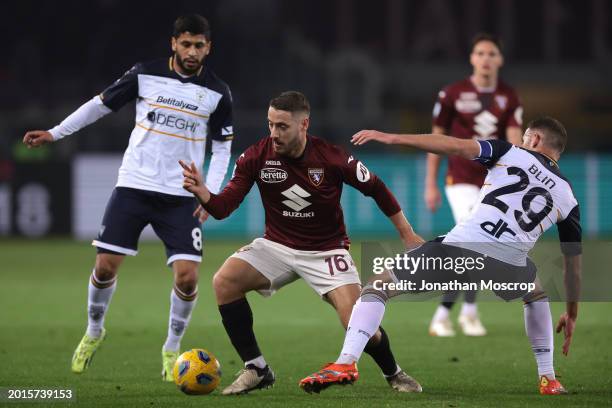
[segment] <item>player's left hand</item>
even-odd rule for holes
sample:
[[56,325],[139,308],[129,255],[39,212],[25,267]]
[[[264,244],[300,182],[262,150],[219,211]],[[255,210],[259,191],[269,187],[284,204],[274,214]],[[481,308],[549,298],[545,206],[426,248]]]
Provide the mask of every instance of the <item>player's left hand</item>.
[[414,233],[407,237],[402,237],[402,240],[407,250],[408,249],[413,249],[420,246],[421,245],[426,242],[422,237],[415,233]]
[[352,136],[351,141],[354,145],[362,145],[370,141],[377,141],[386,144],[392,144],[392,139],[391,135],[381,132],[374,130],[362,130]]
[[560,317],[559,321],[556,328],[556,332],[559,333],[563,330],[564,335],[565,339],[562,348],[564,355],[568,355],[571,342],[576,322],[575,318],[570,317],[567,313],[563,313]]

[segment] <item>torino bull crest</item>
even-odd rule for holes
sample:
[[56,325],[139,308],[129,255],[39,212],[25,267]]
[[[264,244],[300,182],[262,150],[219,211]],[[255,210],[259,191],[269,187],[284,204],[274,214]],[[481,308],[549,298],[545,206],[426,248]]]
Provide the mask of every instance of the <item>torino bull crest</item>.
[[308,171],[309,180],[313,185],[318,186],[321,184],[324,178],[324,169],[322,168],[309,168]]

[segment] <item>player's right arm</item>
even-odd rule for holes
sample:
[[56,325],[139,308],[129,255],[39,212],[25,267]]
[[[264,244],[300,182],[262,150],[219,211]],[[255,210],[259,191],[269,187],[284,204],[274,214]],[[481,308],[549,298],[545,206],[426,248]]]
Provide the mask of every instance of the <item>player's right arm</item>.
[[469,159],[474,159],[480,155],[480,148],[481,144],[477,141],[472,139],[462,139],[450,136],[435,134],[395,134],[385,133],[373,130],[362,130],[354,135],[351,140],[356,145],[362,145],[370,141],[376,141],[386,144],[399,144],[409,146],[432,153],[444,155],[455,155]]
[[203,181],[201,172],[197,169],[193,163],[189,165],[181,161],[178,162],[183,168],[183,188],[189,192],[193,193],[203,208],[216,219],[222,219],[227,217],[238,207],[250,190],[255,181],[252,159],[250,158],[251,152],[250,148],[238,158],[232,177],[224,189],[218,195],[210,192]]
[[570,212],[565,219],[557,223],[559,238],[564,259],[564,284],[566,291],[566,311],[561,315],[556,329],[557,333],[563,332],[564,336],[563,351],[563,355],[568,355],[575,326],[578,313],[578,304],[581,287],[582,255],[582,233],[580,222],[580,214],[579,207],[577,204]]
[[141,69],[141,65],[137,64],[128,71],[119,79],[101,93],[82,105],[75,111],[67,117],[58,125],[48,130],[37,130],[29,131],[24,135],[23,142],[29,148],[38,147],[44,144],[56,141],[64,137],[76,132],[112,112],[118,110],[128,102],[136,98],[138,93],[138,81],[137,76]]

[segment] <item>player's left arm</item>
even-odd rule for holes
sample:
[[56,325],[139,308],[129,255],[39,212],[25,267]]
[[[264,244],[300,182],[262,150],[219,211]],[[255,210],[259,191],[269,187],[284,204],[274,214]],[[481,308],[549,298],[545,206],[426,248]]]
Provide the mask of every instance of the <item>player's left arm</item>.
[[578,313],[578,304],[581,286],[582,256],[582,235],[581,231],[579,205],[576,205],[570,212],[565,219],[557,223],[559,238],[564,259],[564,284],[566,291],[566,311],[561,316],[556,328],[557,334],[563,330],[565,339],[563,346],[563,354],[568,355],[575,326]]
[[[231,158],[231,147],[234,136],[233,131],[233,104],[230,90],[227,86],[226,89],[216,108],[211,115],[208,125],[208,135],[211,139],[211,157],[205,183],[209,192],[216,194],[220,191],[224,179],[225,179]],[[202,223],[207,220],[209,213],[199,204],[193,215]]]
[[233,125],[233,105],[231,93],[227,86],[226,89],[215,110],[211,115],[208,124],[208,135],[212,139],[211,150],[212,155],[206,179],[206,184],[208,188],[212,193],[216,194],[220,191],[222,183],[227,173],[231,156],[231,146],[234,138]]
[[373,198],[383,213],[388,217],[395,227],[399,234],[401,239],[407,247],[417,245],[425,241],[415,232],[405,216],[397,200],[393,194],[379,177],[369,171],[369,169],[360,161],[352,156],[343,154],[340,159],[340,165],[342,173],[343,181],[355,188],[365,195]]

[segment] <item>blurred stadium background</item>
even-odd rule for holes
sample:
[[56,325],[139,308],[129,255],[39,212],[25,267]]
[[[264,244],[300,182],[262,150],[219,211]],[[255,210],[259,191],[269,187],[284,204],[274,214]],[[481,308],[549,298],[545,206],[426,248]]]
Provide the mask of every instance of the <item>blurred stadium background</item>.
[[[28,151],[19,142],[26,129],[52,127],[85,101],[102,90],[136,62],[169,55],[169,39],[173,20],[179,13],[196,11],[208,17],[213,27],[213,51],[208,62],[231,87],[234,99],[236,137],[233,148],[234,155],[267,134],[266,111],[269,98],[288,88],[303,91],[313,103],[312,132],[347,146],[350,135],[362,128],[409,132],[429,132],[433,105],[438,89],[470,74],[468,42],[475,32],[492,31],[504,40],[506,65],[500,76],[517,88],[525,109],[525,122],[543,113],[562,119],[569,131],[571,142],[560,166],[573,183],[582,206],[586,233],[594,237],[612,233],[612,219],[605,208],[612,193],[612,61],[612,4],[604,0],[573,1],[551,0],[526,1],[444,0],[419,1],[385,0],[374,4],[344,0],[323,1],[237,0],[159,3],[97,0],[86,2],[13,2],[4,6],[2,30],[9,39],[3,46],[5,56],[0,62],[0,236],[70,236],[88,240],[96,234],[106,201],[116,180],[116,170],[133,125],[133,108],[127,107],[59,143],[42,149]],[[418,230],[427,237],[447,230],[453,223],[448,205],[432,216],[423,205],[424,155],[372,145],[354,152],[389,184]],[[240,210],[224,223],[210,222],[206,225],[207,238],[246,238],[260,234],[263,226],[258,195],[255,190]],[[343,202],[352,237],[367,238],[393,233],[389,223],[380,223],[374,202],[356,199],[358,193],[347,187]]]

